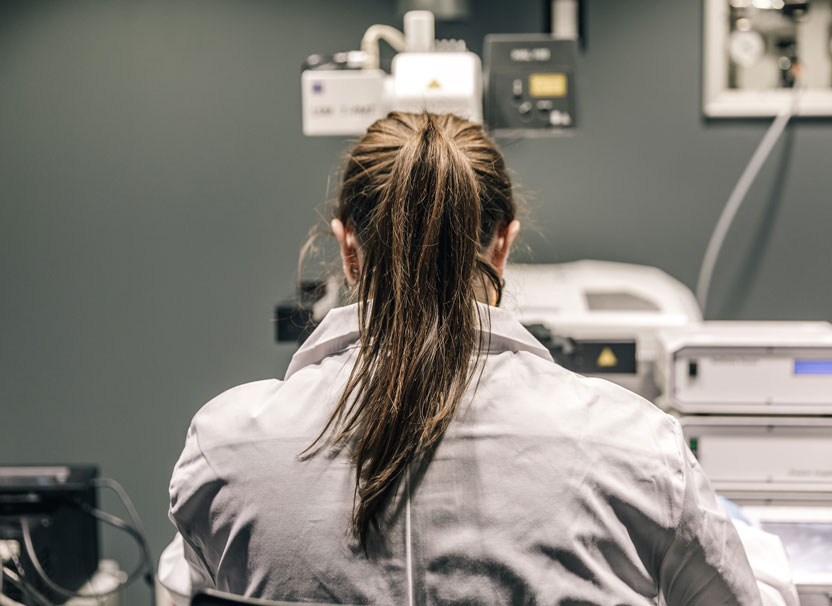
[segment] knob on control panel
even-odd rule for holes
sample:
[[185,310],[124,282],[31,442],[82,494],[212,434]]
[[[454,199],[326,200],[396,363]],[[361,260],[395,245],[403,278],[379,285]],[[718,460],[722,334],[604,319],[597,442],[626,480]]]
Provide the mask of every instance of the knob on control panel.
[[512,84],[512,93],[515,98],[520,98],[523,94],[523,79],[515,78]]

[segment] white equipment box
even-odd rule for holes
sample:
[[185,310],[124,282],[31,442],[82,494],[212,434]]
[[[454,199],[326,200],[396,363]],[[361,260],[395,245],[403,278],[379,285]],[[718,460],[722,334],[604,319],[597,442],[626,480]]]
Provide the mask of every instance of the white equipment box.
[[828,606],[832,601],[832,417],[681,416],[680,420],[686,439],[715,490],[721,495],[742,506],[742,512],[753,525],[780,537],[789,556],[794,581],[799,593],[801,606]]
[[308,136],[327,135],[349,135],[359,132],[364,132],[369,125],[389,113],[389,102],[385,94],[386,73],[379,69],[335,69],[317,70],[309,69],[303,71],[301,79],[302,93],[302,117],[303,133]]
[[[502,307],[514,312],[525,326],[542,326],[554,336],[571,340],[577,349],[571,369],[583,374],[601,376],[617,383],[649,399],[654,398],[658,392],[653,382],[653,364],[657,354],[656,332],[660,329],[701,322],[702,317],[694,296],[687,287],[659,269],[652,267],[604,261],[584,260],[559,264],[509,264],[504,272],[505,286]],[[634,357],[631,364],[625,364],[628,354]]]
[[658,333],[662,360],[657,366],[657,381],[663,388],[662,407],[670,407],[683,413],[734,414],[832,414],[832,324],[825,322],[705,322],[701,324],[664,330]]
[[832,417],[682,416],[679,420],[691,448],[716,491],[732,500],[769,499],[775,494],[779,500],[827,500],[832,504]]

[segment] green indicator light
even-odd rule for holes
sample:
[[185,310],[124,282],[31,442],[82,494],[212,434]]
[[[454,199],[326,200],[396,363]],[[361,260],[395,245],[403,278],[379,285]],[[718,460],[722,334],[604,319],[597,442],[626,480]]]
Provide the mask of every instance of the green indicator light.
[[696,438],[691,438],[689,441],[689,446],[691,450],[694,454],[697,454],[698,444],[698,439]]

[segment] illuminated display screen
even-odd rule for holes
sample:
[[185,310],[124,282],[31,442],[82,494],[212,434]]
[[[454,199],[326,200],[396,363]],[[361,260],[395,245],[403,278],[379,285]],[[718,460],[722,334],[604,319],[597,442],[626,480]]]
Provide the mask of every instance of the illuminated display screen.
[[567,93],[567,79],[566,74],[560,73],[534,73],[529,75],[529,94],[533,97],[564,97]]
[[832,375],[832,360],[826,359],[799,359],[794,361],[794,374],[809,375]]
[[829,575],[832,571],[832,524],[824,522],[774,522],[762,521],[762,530],[778,535],[781,539],[788,555],[794,575]]

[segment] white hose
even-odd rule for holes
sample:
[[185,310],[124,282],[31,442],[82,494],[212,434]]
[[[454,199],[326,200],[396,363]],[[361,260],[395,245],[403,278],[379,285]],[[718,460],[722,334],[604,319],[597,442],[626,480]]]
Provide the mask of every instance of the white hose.
[[378,41],[382,39],[388,42],[392,48],[398,52],[404,52],[406,48],[406,42],[404,34],[400,31],[388,25],[375,24],[369,27],[366,31],[361,42],[361,50],[365,52],[367,57],[364,67],[366,69],[376,69],[380,68],[379,49]]
[[797,82],[795,82],[795,92],[790,103],[785,104],[774,120],[756,149],[736,184],[727,201],[709,241],[700,270],[697,282],[696,295],[704,318],[710,288],[717,259],[732,223],[751,186],[796,109],[799,91]]

